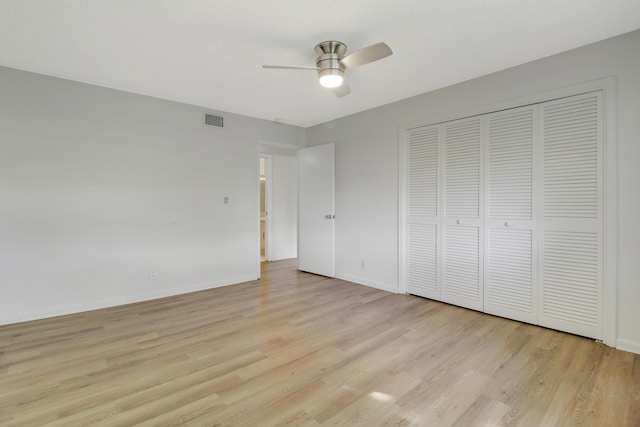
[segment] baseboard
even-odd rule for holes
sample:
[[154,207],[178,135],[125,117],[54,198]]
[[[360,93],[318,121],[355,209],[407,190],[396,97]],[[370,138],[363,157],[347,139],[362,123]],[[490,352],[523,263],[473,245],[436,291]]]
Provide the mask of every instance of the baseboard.
[[622,339],[618,339],[616,343],[616,347],[617,349],[637,354],[640,354],[640,343],[638,342],[627,340]]
[[25,313],[15,316],[0,317],[0,326],[42,319],[91,311],[157,299],[226,286],[257,280],[257,276],[243,276],[214,282],[197,284],[188,286],[167,289],[157,292],[141,294],[128,295],[122,298],[116,298],[105,300],[88,302],[84,304],[61,307],[54,307],[44,311],[37,311]]
[[336,273],[335,277],[340,279],[359,284],[374,288],[393,293],[398,293],[398,289],[397,286],[384,283],[378,282],[373,281],[355,276],[347,275],[349,274]]

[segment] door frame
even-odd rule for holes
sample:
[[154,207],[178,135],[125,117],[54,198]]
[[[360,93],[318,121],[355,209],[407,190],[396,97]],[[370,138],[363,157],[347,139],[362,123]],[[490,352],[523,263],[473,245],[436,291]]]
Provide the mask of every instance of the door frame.
[[603,100],[603,138],[604,142],[603,159],[603,250],[603,319],[603,343],[611,347],[624,347],[624,343],[617,343],[617,235],[618,231],[617,220],[617,139],[615,114],[616,102],[616,77],[605,78],[521,96],[508,100],[462,110],[456,112],[437,115],[400,124],[398,138],[399,148],[398,259],[398,293],[407,293],[406,279],[407,251],[407,222],[406,218],[408,210],[406,194],[407,190],[408,170],[407,131],[417,127],[432,125],[478,115],[483,115],[514,108],[550,101],[561,98],[602,90]]

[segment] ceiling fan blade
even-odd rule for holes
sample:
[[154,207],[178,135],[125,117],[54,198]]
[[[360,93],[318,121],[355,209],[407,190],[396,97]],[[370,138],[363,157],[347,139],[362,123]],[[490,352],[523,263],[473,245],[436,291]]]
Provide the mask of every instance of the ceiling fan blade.
[[350,94],[351,93],[349,85],[348,85],[345,80],[341,85],[337,87],[332,89],[332,93],[333,92],[335,96],[340,98]]
[[280,69],[301,70],[310,70],[317,71],[318,69],[317,67],[307,66],[300,66],[278,65],[262,65],[262,68],[269,69]]
[[391,55],[393,52],[389,46],[385,42],[380,42],[360,49],[348,55],[341,60],[341,63],[347,68],[351,68],[362,65],[379,60]]

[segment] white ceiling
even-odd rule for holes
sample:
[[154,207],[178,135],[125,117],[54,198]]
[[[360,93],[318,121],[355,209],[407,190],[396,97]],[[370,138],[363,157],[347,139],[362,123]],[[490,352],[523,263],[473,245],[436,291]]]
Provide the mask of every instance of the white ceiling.
[[[250,116],[307,127],[564,51],[640,28],[640,0],[241,0],[0,0],[0,65]],[[337,98],[329,91],[320,87],[314,71],[267,70],[261,64],[313,65],[315,43],[331,39],[345,42],[351,51],[383,40],[395,51],[391,57],[348,71],[347,77],[352,93],[345,98]]]

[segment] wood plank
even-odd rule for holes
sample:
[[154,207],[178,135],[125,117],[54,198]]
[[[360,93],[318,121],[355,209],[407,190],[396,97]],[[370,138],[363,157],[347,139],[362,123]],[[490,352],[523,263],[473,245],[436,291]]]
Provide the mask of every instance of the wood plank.
[[243,425],[290,426],[553,425],[640,426],[640,355],[619,351],[587,339],[412,296],[393,294],[344,281],[295,271],[295,259],[263,264],[262,279],[237,285],[95,311],[0,327],[0,424],[4,426],[145,425],[236,426]]

